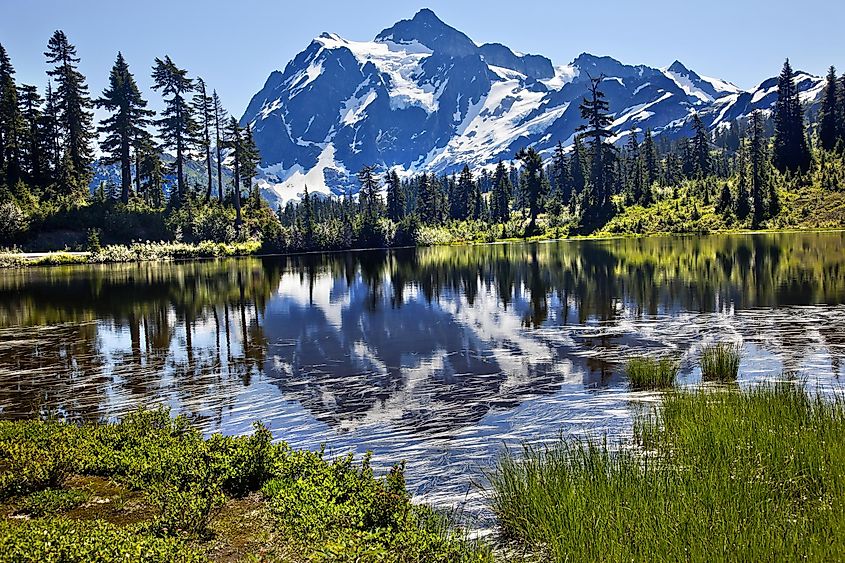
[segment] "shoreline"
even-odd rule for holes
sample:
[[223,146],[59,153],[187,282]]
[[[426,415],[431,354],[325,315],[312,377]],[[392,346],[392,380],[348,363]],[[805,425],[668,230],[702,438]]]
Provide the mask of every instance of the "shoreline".
[[[670,232],[609,234],[605,233],[559,237],[536,236],[524,238],[507,238],[490,241],[458,241],[429,245],[413,245],[340,249],[313,250],[290,252],[260,252],[260,242],[250,241],[242,243],[221,243],[206,241],[198,243],[148,242],[125,245],[108,245],[98,252],[88,251],[52,251],[0,252],[0,270],[52,266],[85,265],[152,262],[177,262],[226,258],[266,258],[354,252],[385,251],[420,248],[475,246],[503,244],[596,241],[605,241],[625,239],[664,238],[674,237],[683,238],[728,235],[750,235],[820,233],[845,233],[844,228],[746,229],[734,229],[705,232],[674,233]],[[116,259],[109,259],[110,252],[118,255]],[[143,254],[144,249],[153,249],[148,255]],[[247,252],[240,251],[248,248],[255,248]]]

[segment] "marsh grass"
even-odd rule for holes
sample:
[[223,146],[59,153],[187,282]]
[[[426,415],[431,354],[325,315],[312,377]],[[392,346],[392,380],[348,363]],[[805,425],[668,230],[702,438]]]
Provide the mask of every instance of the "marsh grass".
[[742,345],[738,344],[722,343],[717,343],[706,347],[702,350],[701,359],[701,365],[702,379],[705,381],[728,382],[732,382],[737,380],[742,352]]
[[632,388],[637,390],[654,389],[664,389],[674,387],[681,364],[676,360],[671,358],[654,358],[642,357],[629,360],[625,367]]
[[839,560],[845,547],[845,403],[806,394],[800,387],[786,383],[743,391],[669,391],[662,406],[636,418],[633,447],[612,446],[600,441],[564,441],[549,449],[526,447],[520,456],[505,454],[490,477],[493,507],[503,535],[550,561],[584,561]]

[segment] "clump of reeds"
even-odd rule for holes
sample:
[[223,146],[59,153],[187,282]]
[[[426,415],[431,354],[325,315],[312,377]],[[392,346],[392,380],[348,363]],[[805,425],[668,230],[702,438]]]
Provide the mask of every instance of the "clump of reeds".
[[526,447],[520,454],[510,452],[503,456],[490,476],[492,506],[503,536],[539,560],[557,563],[591,561],[839,560],[845,551],[845,441],[845,401],[806,393],[800,385],[784,383],[741,390],[730,388],[668,391],[661,405],[634,418],[634,444],[562,439],[559,444],[545,448]]
[[626,372],[629,378],[630,384],[633,389],[664,389],[673,387],[681,364],[673,358],[666,357],[662,358],[639,357],[629,360],[626,366]]
[[742,352],[742,344],[723,343],[708,345],[702,350],[701,359],[701,365],[702,377],[703,381],[733,382],[737,380]]

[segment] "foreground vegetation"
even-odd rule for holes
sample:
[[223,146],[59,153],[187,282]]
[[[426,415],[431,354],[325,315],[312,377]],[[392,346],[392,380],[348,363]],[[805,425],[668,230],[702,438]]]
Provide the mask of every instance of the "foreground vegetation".
[[216,435],[206,439],[182,417],[172,419],[165,410],[141,411],[116,424],[70,424],[54,421],[0,422],[0,552],[11,561],[44,561],[83,562],[129,560],[159,561],[250,560],[308,561],[488,561],[491,555],[483,546],[470,541],[443,516],[426,507],[412,504],[405,488],[402,465],[397,465],[383,478],[374,477],[368,456],[356,463],[351,456],[328,461],[322,452],[293,451],[284,444],[272,444],[269,430],[257,424],[253,435],[235,438]]
[[584,561],[839,560],[845,546],[845,401],[807,395],[798,385],[784,384],[742,390],[669,391],[660,406],[637,417],[634,430],[635,448],[617,447],[598,441],[565,442],[548,449],[527,448],[521,456],[505,455],[492,475],[493,505],[505,536],[528,552],[542,555],[541,560]]

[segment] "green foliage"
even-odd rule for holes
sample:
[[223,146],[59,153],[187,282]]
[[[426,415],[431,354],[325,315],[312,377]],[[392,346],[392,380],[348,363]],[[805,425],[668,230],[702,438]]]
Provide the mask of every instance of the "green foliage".
[[547,449],[526,447],[521,457],[505,454],[492,475],[493,507],[505,535],[546,561],[596,561],[837,560],[845,547],[845,445],[839,438],[845,430],[845,405],[842,400],[808,396],[799,386],[788,384],[757,387],[748,391],[670,391],[661,406],[636,417],[634,439],[642,448],[616,447],[596,441],[564,442]]
[[635,389],[660,389],[673,387],[680,367],[679,362],[671,358],[653,358],[644,357],[631,359],[626,366],[626,372],[630,381],[631,387]]
[[58,514],[72,509],[84,503],[90,498],[90,494],[82,490],[48,489],[44,489],[30,494],[23,498],[18,508],[18,512],[35,517]]
[[707,381],[731,382],[736,380],[738,376],[739,366],[742,353],[742,346],[738,344],[722,343],[719,343],[707,346],[702,350],[701,357],[701,364],[702,378]]
[[98,521],[84,522],[60,518],[13,522],[6,520],[0,521],[0,551],[4,560],[19,563],[112,563],[116,561],[142,561],[152,563],[189,563],[207,561],[204,557],[193,548],[174,538],[159,538],[145,533],[143,529],[130,527],[123,528]]
[[[167,409],[138,410],[116,424],[67,424],[51,420],[15,422],[0,421],[0,480],[2,497],[28,495],[20,503],[28,514],[52,514],[69,509],[85,499],[79,492],[58,490],[67,474],[103,477],[143,493],[153,518],[133,529],[138,544],[122,545],[123,530],[92,522],[88,535],[67,539],[65,550],[83,556],[98,548],[110,556],[128,549],[162,549],[161,554],[180,544],[169,541],[158,543],[150,536],[189,537],[199,542],[209,538],[215,517],[232,497],[243,497],[260,490],[291,550],[313,560],[388,561],[490,561],[490,553],[484,545],[468,541],[460,529],[435,516],[429,509],[412,504],[407,493],[401,463],[381,479],[371,470],[369,454],[358,465],[351,456],[326,461],[322,452],[293,451],[285,444],[272,444],[270,431],[258,423],[250,436],[226,437],[219,434],[206,438],[183,417],[170,418]],[[24,561],[50,559],[50,546],[33,545],[28,551],[22,542],[34,532],[49,536],[70,526],[84,526],[59,519],[39,521],[39,532],[22,527],[5,529],[7,546]],[[113,540],[115,545],[98,545]]]

